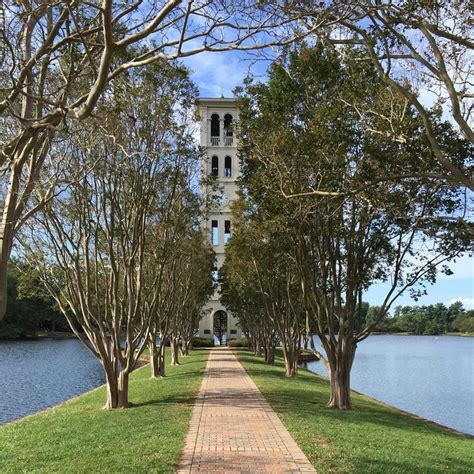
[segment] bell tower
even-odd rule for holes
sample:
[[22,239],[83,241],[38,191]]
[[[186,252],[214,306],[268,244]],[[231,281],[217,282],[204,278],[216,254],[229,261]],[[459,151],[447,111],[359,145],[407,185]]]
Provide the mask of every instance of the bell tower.
[[[214,205],[204,225],[216,255],[216,265],[214,269],[214,276],[217,280],[217,274],[224,261],[225,255],[225,246],[232,234],[232,226],[230,205],[237,196],[237,185],[235,181],[240,175],[241,171],[237,156],[237,147],[234,124],[238,119],[238,110],[235,98],[200,98],[198,102],[200,121],[200,144],[204,151],[201,166],[202,178],[212,176],[220,192],[219,202]],[[241,329],[237,325],[237,320],[225,309],[220,300],[220,295],[217,290],[203,309],[203,317],[200,322],[199,329],[199,337],[216,337],[221,344],[228,340],[242,337]],[[204,194],[209,191],[204,183],[202,190]]]

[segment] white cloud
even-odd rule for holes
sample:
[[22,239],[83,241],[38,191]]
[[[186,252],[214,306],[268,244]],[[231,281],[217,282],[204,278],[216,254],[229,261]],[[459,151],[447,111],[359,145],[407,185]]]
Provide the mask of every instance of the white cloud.
[[468,255],[463,255],[454,261],[447,263],[447,264],[453,273],[452,275],[447,275],[440,273],[437,279],[453,279],[460,278],[465,279],[469,278],[474,279],[474,261],[472,257]]
[[185,59],[184,62],[192,71],[191,76],[198,86],[202,95],[210,97],[220,97],[222,93],[227,97],[231,97],[233,88],[241,83],[246,74],[246,67],[243,63],[236,55],[231,53],[209,52],[205,52]]
[[474,298],[464,298],[458,297],[449,301],[448,306],[458,301],[462,303],[465,309],[469,310],[474,309]]

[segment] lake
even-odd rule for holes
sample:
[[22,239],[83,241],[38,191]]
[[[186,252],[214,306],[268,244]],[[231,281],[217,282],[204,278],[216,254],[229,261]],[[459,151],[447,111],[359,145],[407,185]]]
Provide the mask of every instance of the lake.
[[73,339],[54,340],[50,339],[42,339],[27,341],[0,341],[0,423],[4,423],[12,420],[58,404],[103,384],[105,379],[101,364],[85,346],[77,340]]
[[[351,375],[351,387],[356,390],[388,404],[466,433],[474,434],[474,337],[440,336],[420,336],[374,335],[359,344]],[[313,362],[307,365],[310,370],[327,377],[327,371],[321,362]]]
[[[352,388],[394,406],[464,432],[474,434],[474,338],[446,336],[384,336],[371,336],[358,346],[352,374]],[[98,360],[76,339],[55,340],[42,339],[29,341],[0,341],[0,424],[58,404],[104,383],[103,369]],[[309,369],[326,377],[328,373],[320,362],[309,363]]]

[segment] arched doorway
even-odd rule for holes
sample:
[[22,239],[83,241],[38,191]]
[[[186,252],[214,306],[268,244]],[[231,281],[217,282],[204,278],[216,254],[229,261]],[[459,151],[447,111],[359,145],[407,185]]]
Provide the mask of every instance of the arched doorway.
[[[220,346],[227,342],[227,314],[224,310],[219,310],[214,313],[213,322],[213,329],[214,335],[218,340]],[[224,338],[225,335],[225,340]]]

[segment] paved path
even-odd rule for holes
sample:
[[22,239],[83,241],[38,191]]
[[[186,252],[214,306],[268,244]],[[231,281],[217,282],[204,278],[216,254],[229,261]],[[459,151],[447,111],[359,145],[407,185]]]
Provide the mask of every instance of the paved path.
[[260,472],[285,473],[292,472],[316,472],[260,392],[230,349],[224,348],[216,348],[211,351],[202,385],[194,409],[178,473],[209,472],[243,472],[247,473]]

